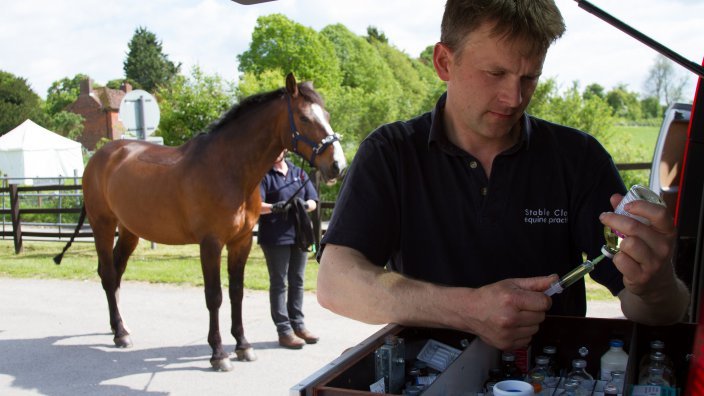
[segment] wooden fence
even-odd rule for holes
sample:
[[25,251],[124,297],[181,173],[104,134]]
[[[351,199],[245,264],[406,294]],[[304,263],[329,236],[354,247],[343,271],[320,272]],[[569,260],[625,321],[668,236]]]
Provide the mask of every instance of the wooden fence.
[[[21,200],[21,194],[33,192],[54,191],[62,192],[67,191],[81,192],[83,187],[79,184],[73,185],[53,185],[31,186],[20,186],[16,184],[10,184],[9,186],[0,188],[0,194],[4,195],[9,195],[10,207],[9,209],[4,208],[0,209],[0,214],[4,217],[9,215],[11,219],[12,230],[6,230],[4,228],[0,231],[0,235],[3,239],[12,235],[16,254],[22,251],[23,238],[28,237],[34,237],[43,238],[51,240],[59,240],[63,238],[68,238],[74,233],[74,227],[63,231],[67,227],[60,227],[57,223],[56,227],[49,227],[43,228],[34,227],[22,229],[23,224],[21,220],[23,215],[34,214],[53,214],[57,215],[68,214],[77,214],[81,212],[81,207],[38,208],[34,207],[26,208],[22,208],[20,204]],[[92,237],[93,234],[89,227],[82,228],[77,237]],[[25,227],[31,224],[25,223]]]
[[[4,229],[0,230],[0,235],[3,239],[12,235],[16,254],[22,251],[23,238],[38,238],[57,241],[67,240],[74,232],[75,226],[67,229],[66,225],[62,226],[41,228],[31,227],[31,223],[24,223],[29,229],[23,230],[22,216],[28,214],[79,214],[82,207],[60,208],[21,208],[21,193],[41,192],[45,191],[62,192],[67,191],[82,192],[82,186],[77,183],[73,185],[65,185],[19,186],[15,184],[0,188],[0,196],[9,195],[10,209],[0,208],[0,215],[5,216],[10,214],[12,229],[8,231]],[[324,231],[323,226],[322,209],[334,209],[335,201],[321,201],[317,209],[311,213],[316,240],[319,241]],[[627,164],[617,164],[618,170],[645,170],[651,168],[651,163],[631,163]],[[92,238],[93,234],[86,218],[86,222],[79,232],[76,238]],[[314,186],[319,190],[321,179],[317,171],[313,175]],[[77,180],[75,177],[70,179]]]

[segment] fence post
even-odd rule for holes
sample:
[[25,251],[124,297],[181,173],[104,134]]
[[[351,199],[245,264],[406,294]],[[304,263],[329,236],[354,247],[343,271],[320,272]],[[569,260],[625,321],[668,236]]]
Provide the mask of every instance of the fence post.
[[18,184],[10,184],[10,195],[11,215],[11,219],[13,227],[13,236],[15,251],[16,254],[19,254],[22,250],[22,237],[20,219],[19,203]]

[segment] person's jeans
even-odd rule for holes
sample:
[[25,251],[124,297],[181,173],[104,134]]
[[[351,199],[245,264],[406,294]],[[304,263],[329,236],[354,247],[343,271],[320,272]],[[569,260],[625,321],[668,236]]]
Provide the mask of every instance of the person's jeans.
[[261,246],[266,260],[269,274],[270,286],[269,292],[270,300],[271,317],[280,335],[292,332],[293,329],[304,329],[304,315],[302,310],[304,289],[304,277],[307,258],[307,253],[293,245],[262,245]]

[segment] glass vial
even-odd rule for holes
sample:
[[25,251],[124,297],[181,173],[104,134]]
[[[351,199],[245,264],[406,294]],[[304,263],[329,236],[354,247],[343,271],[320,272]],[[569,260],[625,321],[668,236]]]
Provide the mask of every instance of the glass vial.
[[493,386],[504,378],[502,378],[503,371],[499,368],[493,368],[489,370],[489,376],[485,382],[483,387],[486,396],[490,396],[493,395]]
[[523,380],[522,375],[520,369],[516,365],[516,358],[514,354],[510,352],[503,352],[501,357],[502,361],[502,379],[506,380],[510,379]]
[[572,370],[568,373],[567,380],[575,380],[579,382],[581,388],[591,390],[594,384],[594,380],[593,376],[586,371],[587,362],[583,359],[574,359],[572,363]]
[[557,358],[557,347],[550,345],[543,347],[543,354],[549,358],[548,369],[548,375],[545,380],[545,384],[547,387],[554,388],[558,385],[560,378],[560,369]]
[[652,340],[650,343],[650,351],[642,357],[639,363],[639,373],[647,373],[648,367],[650,366],[651,360],[650,358],[652,354],[656,352],[660,352],[664,357],[663,363],[664,365],[664,378],[669,378],[671,382],[671,386],[676,386],[675,381],[674,364],[671,358],[666,354],[664,341],[660,340]]

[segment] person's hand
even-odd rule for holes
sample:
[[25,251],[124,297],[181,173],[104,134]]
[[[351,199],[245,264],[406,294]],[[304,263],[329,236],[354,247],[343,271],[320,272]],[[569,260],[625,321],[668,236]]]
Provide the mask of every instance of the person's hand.
[[273,204],[272,205],[271,209],[271,213],[277,214],[278,213],[287,213],[291,206],[291,204],[286,202],[287,201],[281,201]]
[[304,209],[307,210],[309,209],[309,206],[308,202],[303,199],[299,197],[296,197],[295,199],[297,202],[298,203],[303,206]]
[[[620,243],[620,252],[614,256],[613,263],[622,274],[625,287],[632,293],[638,296],[645,297],[653,293],[657,293],[670,287],[675,280],[672,263],[676,234],[673,219],[669,216],[665,207],[640,200],[627,203],[624,209],[630,213],[647,219],[651,224],[647,225],[629,217],[612,213],[603,213],[600,217],[601,223],[627,236]],[[616,194],[611,197],[611,204],[615,208],[624,196]]]
[[484,342],[501,350],[511,350],[528,345],[533,335],[538,332],[540,323],[545,319],[546,311],[551,307],[552,299],[543,293],[553,282],[558,280],[557,275],[542,277],[507,279],[474,290],[474,295],[465,312],[469,324],[470,332],[480,337]]

